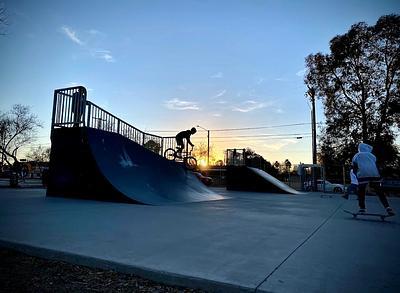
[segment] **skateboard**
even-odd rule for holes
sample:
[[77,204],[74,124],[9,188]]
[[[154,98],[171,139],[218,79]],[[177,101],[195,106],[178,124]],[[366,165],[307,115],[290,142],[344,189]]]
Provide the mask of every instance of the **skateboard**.
[[347,210],[343,210],[343,211],[352,215],[354,217],[352,218],[357,218],[359,216],[373,216],[380,217],[382,221],[385,221],[385,218],[395,216],[393,215],[384,214],[370,213],[364,213],[352,212]]

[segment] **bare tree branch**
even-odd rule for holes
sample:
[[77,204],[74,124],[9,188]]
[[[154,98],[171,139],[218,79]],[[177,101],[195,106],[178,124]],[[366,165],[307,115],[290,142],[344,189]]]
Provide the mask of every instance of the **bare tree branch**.
[[15,154],[19,148],[33,141],[37,128],[42,127],[41,123],[38,119],[36,115],[31,113],[29,107],[27,106],[17,104],[13,106],[11,110],[2,114],[0,112],[0,151],[6,158],[6,162],[10,165],[8,158],[11,158],[15,161],[19,161],[18,160]]

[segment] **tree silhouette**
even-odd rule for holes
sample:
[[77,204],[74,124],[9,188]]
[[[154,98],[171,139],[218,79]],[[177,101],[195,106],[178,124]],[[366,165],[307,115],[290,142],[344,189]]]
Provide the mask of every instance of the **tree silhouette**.
[[12,107],[12,109],[5,113],[0,113],[0,152],[7,164],[11,165],[10,158],[15,162],[18,162],[17,155],[17,150],[23,146],[33,141],[37,128],[42,126],[36,115],[32,114],[29,107],[23,105],[17,104]]
[[31,148],[30,152],[26,155],[26,157],[29,161],[40,162],[49,162],[50,158],[50,148],[39,145],[39,146],[35,148]]
[[[208,146],[206,143],[202,142],[201,141],[198,145],[197,143],[192,153],[192,157],[193,155],[198,161],[202,161],[206,162],[207,161],[208,151]],[[210,154],[209,163],[210,165],[214,164],[216,162],[216,158],[217,156],[214,150],[214,147],[212,143],[209,148],[209,156]]]
[[246,158],[245,160],[246,162],[246,166],[258,168],[267,172],[272,175],[276,177],[278,173],[277,169],[274,168],[271,163],[264,158],[253,150],[249,148],[246,148],[245,154]]
[[289,173],[292,165],[290,161],[287,159],[284,161],[285,169],[286,167],[286,172]]
[[326,126],[322,131],[319,157],[324,162],[349,163],[357,148],[358,143],[362,141],[372,144],[376,155],[381,164],[394,164],[398,157],[398,150],[394,143],[400,123],[399,101],[400,97],[400,15],[387,15],[381,17],[375,25],[369,26],[362,22],[353,25],[347,33],[334,37],[330,42],[330,54],[319,53],[309,55],[306,60],[308,72],[305,78],[305,82],[309,89],[314,91],[323,102],[326,119]]
[[150,140],[146,142],[143,146],[148,149],[156,153],[160,153],[161,145],[157,142],[154,141],[154,140]]

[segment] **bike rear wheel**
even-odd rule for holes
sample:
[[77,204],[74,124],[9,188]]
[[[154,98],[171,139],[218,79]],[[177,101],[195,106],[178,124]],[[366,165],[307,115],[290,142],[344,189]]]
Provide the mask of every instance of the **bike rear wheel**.
[[184,163],[187,169],[192,170],[196,169],[197,165],[197,161],[196,158],[195,158],[191,156],[187,157],[184,158]]
[[164,153],[164,157],[169,160],[174,161],[176,158],[176,152],[173,148],[169,148],[167,149],[166,149]]

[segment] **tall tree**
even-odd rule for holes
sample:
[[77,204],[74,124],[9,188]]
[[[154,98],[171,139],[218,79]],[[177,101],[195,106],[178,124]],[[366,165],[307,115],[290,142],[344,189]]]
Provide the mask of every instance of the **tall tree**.
[[[200,142],[200,143],[196,145],[192,153],[193,156],[200,162],[200,161],[207,162],[208,152],[208,146],[206,143],[202,142]],[[217,156],[214,150],[214,146],[211,144],[209,148],[209,154],[210,156],[209,161],[210,165],[214,164],[217,160],[216,161]]]
[[247,166],[252,167],[258,168],[267,172],[271,175],[276,177],[278,174],[277,170],[272,166],[272,164],[260,155],[250,148],[246,148],[245,153],[245,157],[246,157],[245,161]]
[[292,164],[291,163],[287,158],[284,162],[284,163],[286,170],[287,173],[290,173],[291,168]]
[[5,113],[0,113],[0,152],[8,165],[11,165],[10,159],[18,163],[17,152],[18,149],[30,143],[34,140],[34,136],[38,127],[43,127],[35,114],[31,113],[30,108],[27,106],[17,104],[12,107],[12,109]]
[[39,146],[35,148],[31,148],[30,152],[26,155],[26,157],[29,161],[40,162],[49,162],[50,158],[50,153],[51,149],[48,147],[44,147],[40,145]]
[[392,164],[398,158],[398,150],[394,143],[400,123],[399,101],[400,97],[400,15],[387,15],[381,17],[375,25],[370,26],[362,22],[353,25],[347,33],[334,37],[330,42],[330,53],[326,54],[321,53],[311,54],[306,58],[307,74],[305,78],[305,82],[309,89],[314,90],[323,103],[326,120],[326,125],[322,132],[320,150],[320,158],[324,161],[334,160],[338,163],[348,163],[355,152],[357,144],[362,141],[372,144],[375,152],[381,164]]

